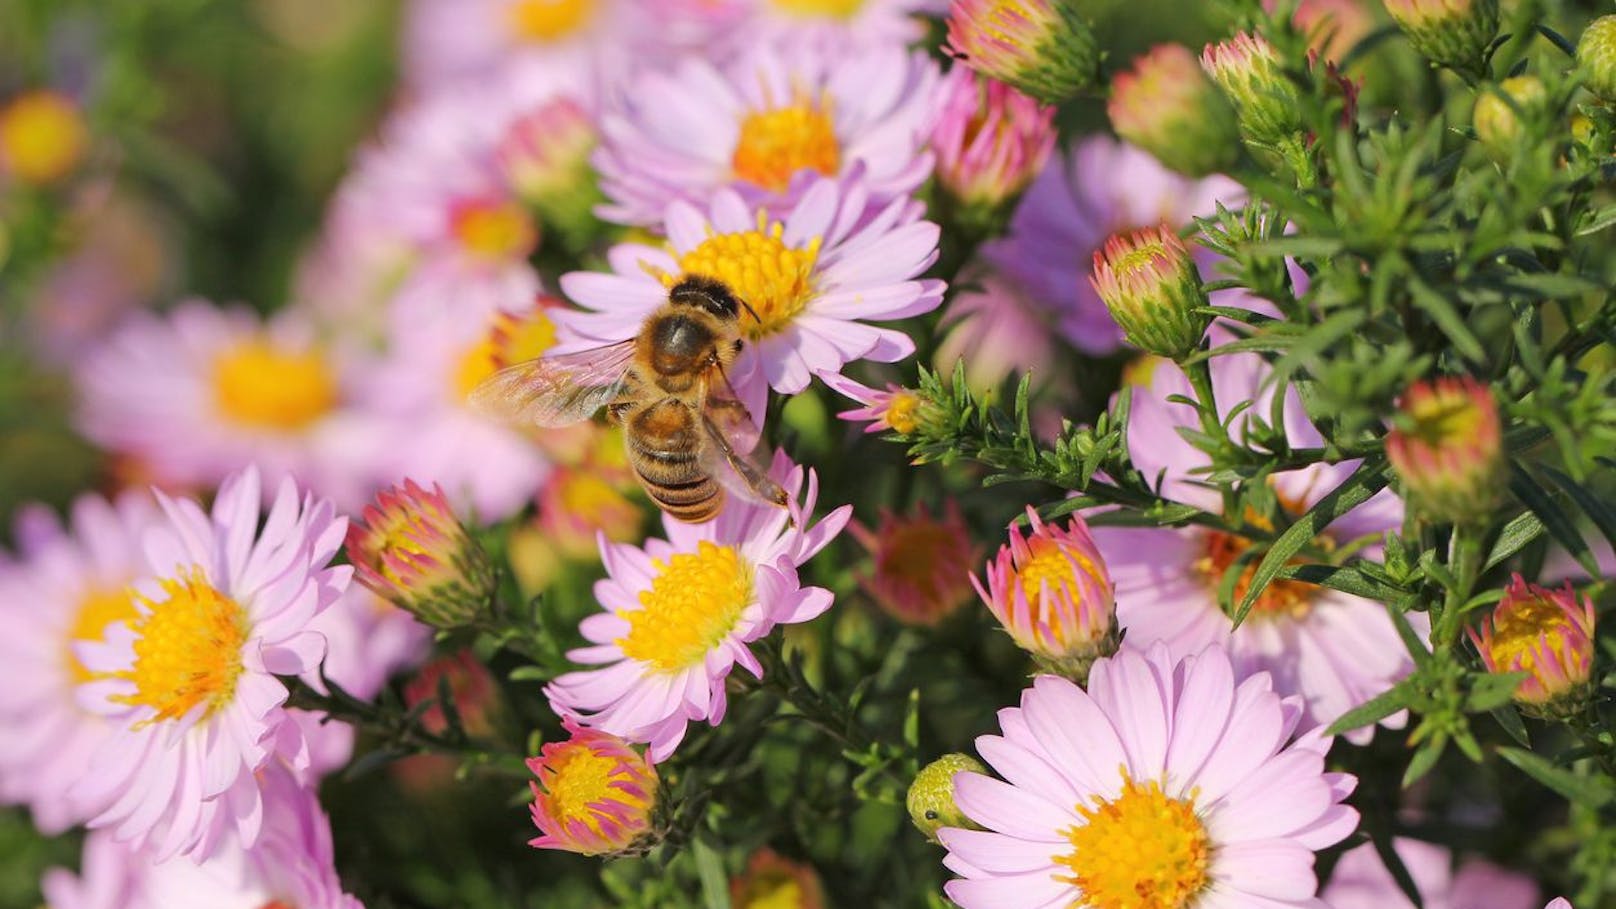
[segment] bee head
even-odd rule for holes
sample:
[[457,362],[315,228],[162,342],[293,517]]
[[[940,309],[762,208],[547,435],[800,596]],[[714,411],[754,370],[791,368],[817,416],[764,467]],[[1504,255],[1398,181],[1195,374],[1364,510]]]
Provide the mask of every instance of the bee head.
[[699,275],[688,275],[672,286],[669,291],[669,302],[678,305],[693,306],[721,319],[732,320],[737,317],[739,306],[737,299],[728,286],[719,280]]

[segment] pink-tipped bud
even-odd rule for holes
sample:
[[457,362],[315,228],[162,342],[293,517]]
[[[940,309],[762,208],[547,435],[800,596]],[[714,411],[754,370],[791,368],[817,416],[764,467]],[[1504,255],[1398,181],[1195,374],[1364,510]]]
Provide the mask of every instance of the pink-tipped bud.
[[412,710],[430,700],[433,704],[420,714],[420,723],[430,732],[441,735],[448,727],[448,718],[440,697],[443,686],[447,687],[453,710],[463,730],[472,736],[489,736],[493,731],[501,709],[498,686],[489,671],[470,649],[463,649],[453,654],[437,657],[428,662],[405,684],[403,693],[406,706]]
[[1471,377],[1445,377],[1411,386],[1402,398],[1396,423],[1385,439],[1387,457],[1402,482],[1404,492],[1418,512],[1439,521],[1460,522],[1485,518],[1500,503],[1505,469],[1502,447],[1502,426],[1496,403],[1487,386]]
[[1516,701],[1542,715],[1570,715],[1581,709],[1589,692],[1593,664],[1596,614],[1591,598],[1576,595],[1569,582],[1557,591],[1528,583],[1517,573],[1488,620],[1484,621],[1479,632],[1468,628],[1468,633],[1490,673],[1529,672],[1515,692]]
[[362,520],[350,523],[345,546],[358,582],[434,627],[453,628],[470,624],[490,607],[495,585],[495,572],[487,554],[454,515],[441,489],[436,486],[429,492],[410,479],[379,494],[374,503],[364,509]]
[[1417,53],[1437,63],[1465,73],[1478,74],[1485,72],[1485,53],[1498,33],[1500,22],[1499,0],[1383,0],[1387,12],[1404,32]]
[[948,18],[946,51],[985,76],[1005,82],[1045,104],[1059,104],[1095,83],[1101,56],[1092,31],[1073,0],[954,0]]
[[545,744],[539,756],[527,760],[527,766],[539,779],[530,784],[535,800],[531,807],[532,820],[543,834],[528,842],[536,848],[563,850],[587,855],[630,854],[643,851],[652,831],[652,816],[659,788],[659,778],[653,765],[633,747],[614,735],[584,727],[566,718],[563,723],[571,737],[565,742]]
[[1205,46],[1201,59],[1202,66],[1224,92],[1236,109],[1240,126],[1247,138],[1260,143],[1273,144],[1291,139],[1302,130],[1299,95],[1296,86],[1284,72],[1283,63],[1274,47],[1260,35],[1244,32],[1226,41]]
[[53,91],[39,90],[22,93],[0,108],[0,174],[19,183],[38,186],[56,182],[73,172],[82,160],[90,141],[81,110],[70,98]]
[[861,577],[861,583],[886,613],[907,624],[932,627],[969,601],[972,591],[967,567],[978,559],[957,504],[949,499],[942,518],[934,518],[923,505],[914,514],[900,518],[883,509],[879,525],[874,531],[856,522],[850,527],[855,537],[870,552],[874,563],[873,571]]
[[515,120],[495,151],[498,163],[515,194],[534,208],[546,224],[570,239],[585,236],[595,229],[594,206],[603,200],[598,188],[598,179],[588,160],[599,142],[598,129],[586,110],[571,98],[561,96]]
[[1111,236],[1094,256],[1091,282],[1129,342],[1147,352],[1178,360],[1196,350],[1209,324],[1209,316],[1199,310],[1209,305],[1195,262],[1183,242],[1170,228],[1159,226]]
[[1114,586],[1098,549],[1082,517],[1073,514],[1065,529],[1045,524],[1029,506],[1030,536],[1012,526],[1008,542],[985,568],[986,582],[971,579],[982,599],[1019,646],[1030,653],[1042,669],[1084,682],[1095,659],[1113,654],[1119,644],[1115,619]]
[[1166,44],[1157,46],[1134,62],[1133,69],[1114,78],[1108,112],[1114,128],[1123,139],[1148,151],[1169,168],[1189,176],[1202,177],[1231,169],[1240,155],[1240,140],[1235,114],[1224,95],[1210,80],[1191,51],[1179,44]]
[[[1299,0],[1292,15],[1292,25],[1309,39],[1309,49],[1328,61],[1339,61],[1360,41],[1371,33],[1376,23],[1365,4],[1373,0]],[[1263,0],[1264,9],[1271,13],[1277,11],[1279,0]]]
[[1042,169],[1055,143],[1054,111],[1004,83],[979,77],[967,67],[955,66],[945,78],[941,91],[941,112],[930,141],[937,158],[935,173],[940,185],[964,210],[991,214],[1017,198]]

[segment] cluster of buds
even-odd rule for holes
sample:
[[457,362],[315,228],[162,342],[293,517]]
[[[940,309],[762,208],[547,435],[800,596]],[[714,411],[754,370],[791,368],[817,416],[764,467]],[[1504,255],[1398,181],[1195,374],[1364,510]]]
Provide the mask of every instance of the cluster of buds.
[[1522,118],[1529,120],[1542,116],[1548,107],[1549,98],[1547,88],[1537,76],[1521,75],[1505,79],[1497,85],[1479,92],[1473,112],[1473,126],[1482,145],[1495,160],[1506,161],[1513,157],[1524,131]]
[[1568,582],[1561,590],[1552,590],[1529,583],[1517,573],[1481,631],[1466,629],[1489,673],[1527,672],[1515,693],[1516,701],[1531,712],[1544,717],[1567,717],[1583,709],[1589,694],[1594,656],[1595,610],[1591,598],[1578,596]]
[[1606,103],[1616,103],[1616,14],[1599,17],[1585,29],[1576,48],[1576,60],[1585,80],[1584,84],[1587,89]]
[[379,494],[374,504],[365,507],[361,521],[350,523],[345,547],[359,583],[437,629],[469,625],[490,608],[497,578],[489,556],[454,515],[441,489],[435,485],[430,493],[410,479]]
[[539,778],[530,784],[535,799],[530,809],[532,820],[542,834],[528,842],[532,847],[568,851],[586,855],[628,855],[642,851],[653,830],[652,818],[660,783],[655,767],[641,753],[620,738],[598,730],[580,727],[570,719],[562,720],[570,739],[545,745],[538,756],[528,759],[527,767]]
[[972,595],[967,567],[978,558],[956,502],[949,500],[942,518],[933,518],[923,506],[912,515],[900,519],[883,509],[878,527],[873,531],[856,521],[849,527],[854,536],[871,554],[875,570],[860,578],[862,585],[888,614],[907,624],[932,627],[962,607]]
[[1467,74],[1478,75],[1485,73],[1486,53],[1500,30],[1500,9],[1498,0],[1384,0],[1386,10],[1407,36],[1414,49],[1423,56],[1439,64]]
[[1096,82],[1101,55],[1092,29],[1081,14],[1075,0],[954,0],[948,18],[946,51],[985,76],[1006,83],[1045,104],[1059,104]]
[[1211,319],[1203,310],[1209,305],[1195,261],[1181,239],[1165,225],[1114,235],[1094,254],[1091,283],[1132,345],[1152,354],[1180,360],[1197,349]]
[[941,112],[932,133],[931,146],[937,155],[936,176],[939,184],[959,206],[966,217],[985,220],[1017,198],[1042,169],[1055,144],[1054,107],[1044,106],[1005,83],[979,77],[970,68],[955,66],[945,78],[941,90]]
[[581,243],[592,235],[598,223],[592,209],[603,200],[589,159],[600,141],[596,126],[586,110],[571,98],[557,98],[514,121],[495,152],[505,179],[519,197],[534,209],[543,221],[565,240]]
[[1257,143],[1275,145],[1292,140],[1302,129],[1298,88],[1285,72],[1278,52],[1266,39],[1253,33],[1243,32],[1226,41],[1206,46],[1201,57],[1202,66],[1234,104],[1241,129],[1247,138]]
[[1085,683],[1094,660],[1114,654],[1119,643],[1115,619],[1114,586],[1097,547],[1083,519],[1075,514],[1064,529],[1045,524],[1030,505],[1026,513],[1032,531],[1028,536],[1012,526],[1007,545],[1002,546],[995,560],[986,566],[986,583],[970,578],[982,598],[1019,647],[1029,652],[1041,669]]
[[52,91],[41,90],[20,94],[0,109],[0,175],[20,183],[38,186],[56,182],[73,172],[82,160],[88,146],[88,132],[79,109],[68,97]]
[[1113,126],[1121,138],[1148,151],[1170,169],[1196,178],[1231,169],[1241,154],[1236,116],[1222,92],[1211,82],[1190,50],[1178,44],[1163,44],[1136,60],[1131,70],[1114,78],[1107,110]]
[[1502,429],[1497,404],[1487,386],[1471,377],[1444,377],[1431,382],[1418,382],[1404,393],[1393,429],[1387,434],[1385,446],[1389,461],[1402,482],[1404,492],[1419,513],[1441,522],[1468,522],[1486,517],[1499,503],[1504,482],[1505,465],[1502,448]]
[[987,773],[987,768],[976,759],[961,753],[946,754],[929,764],[917,774],[907,793],[906,806],[912,821],[932,842],[937,842],[937,831],[945,827],[981,829],[960,810],[955,801],[955,775],[961,772]]

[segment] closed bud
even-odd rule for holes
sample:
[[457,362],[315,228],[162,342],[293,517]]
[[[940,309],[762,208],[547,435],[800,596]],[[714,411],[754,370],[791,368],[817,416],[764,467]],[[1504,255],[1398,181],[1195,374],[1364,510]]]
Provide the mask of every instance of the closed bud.
[[1484,621],[1480,630],[1466,629],[1489,673],[1528,672],[1515,692],[1515,700],[1536,715],[1547,717],[1571,716],[1582,710],[1591,691],[1596,615],[1591,598],[1578,596],[1568,582],[1558,591],[1528,583],[1517,573],[1490,617]]
[[1055,143],[1054,108],[1044,106],[1004,83],[979,77],[967,67],[955,67],[944,79],[941,96],[941,111],[930,141],[937,158],[935,173],[939,184],[972,220],[984,221],[1018,197],[1043,168]]
[[1585,29],[1576,47],[1576,60],[1585,80],[1587,89],[1604,101],[1616,103],[1616,14],[1599,17]]
[[1498,0],[1384,0],[1387,11],[1405,33],[1416,52],[1438,64],[1476,76],[1485,72],[1486,51],[1499,32],[1500,12]]
[[56,182],[71,173],[81,161],[88,145],[88,134],[79,108],[68,97],[52,91],[40,90],[23,93],[0,108],[0,174],[23,184],[42,185]]
[[487,554],[452,513],[440,487],[429,492],[409,479],[401,486],[385,490],[364,510],[363,520],[350,523],[345,547],[359,582],[433,627],[452,628],[470,624],[490,608],[495,586],[495,571]]
[[859,580],[884,611],[907,625],[934,626],[969,601],[972,593],[967,566],[978,559],[956,501],[948,500],[942,518],[933,517],[923,505],[910,515],[900,518],[883,509],[878,527],[874,531],[855,521],[849,527],[855,538],[870,552],[875,568]]
[[1473,113],[1473,126],[1480,141],[1493,158],[1500,161],[1507,161],[1513,156],[1523,133],[1523,116],[1529,122],[1544,111],[1548,103],[1548,92],[1542,81],[1535,76],[1522,75],[1505,79],[1494,88],[1485,89],[1478,94]]
[[929,764],[918,773],[907,794],[907,809],[914,824],[933,842],[937,842],[936,831],[945,827],[981,829],[961,812],[955,803],[955,774],[962,772],[986,773],[987,769],[976,759],[961,753],[949,753]]
[[[460,729],[473,736],[486,737],[493,733],[503,712],[498,685],[488,670],[468,648],[452,654],[436,657],[428,662],[405,684],[403,693],[406,707],[412,711],[431,702],[419,715],[420,724],[429,732],[441,735],[449,729],[450,710],[457,719]],[[451,703],[446,710],[441,698],[445,688]]]
[[1101,55],[1091,27],[1080,13],[1075,0],[954,0],[948,18],[946,51],[985,76],[1005,82],[1044,104],[1059,104],[1096,83]]
[[1502,447],[1502,427],[1496,403],[1488,387],[1471,377],[1447,377],[1412,385],[1401,399],[1395,425],[1386,438],[1386,454],[1412,505],[1421,514],[1445,523],[1481,520],[1499,505],[1505,469]]
[[1241,129],[1247,138],[1259,143],[1274,144],[1290,140],[1302,130],[1299,95],[1296,86],[1286,74],[1277,52],[1269,42],[1259,35],[1243,32],[1226,41],[1206,46],[1201,57],[1201,65],[1234,104]]
[[600,139],[594,123],[582,106],[568,97],[560,97],[515,120],[500,143],[496,155],[499,166],[517,195],[537,211],[544,222],[569,239],[580,240],[592,234],[598,224],[592,208],[603,200],[596,175],[588,161]]
[[568,851],[586,855],[625,855],[641,853],[650,845],[653,813],[659,789],[659,777],[653,765],[642,754],[620,738],[598,730],[581,727],[568,718],[562,722],[571,737],[565,742],[545,744],[539,756],[527,760],[527,766],[539,779],[529,784],[535,797],[530,809],[533,822],[543,834],[529,841],[532,847]]
[[1179,360],[1196,350],[1209,324],[1209,316],[1199,310],[1209,305],[1196,265],[1184,243],[1170,228],[1159,226],[1111,236],[1094,256],[1091,283],[1130,343],[1144,351]]
[[1107,112],[1117,133],[1125,140],[1148,151],[1170,169],[1192,177],[1202,177],[1231,169],[1240,155],[1239,133],[1235,114],[1222,92],[1213,84],[1189,49],[1177,44],[1163,44],[1136,60],[1131,70],[1115,77]]
[[734,909],[825,909],[826,900],[823,887],[817,874],[811,866],[786,859],[766,847],[754,853],[748,861],[744,873],[732,880],[730,886],[730,906]]

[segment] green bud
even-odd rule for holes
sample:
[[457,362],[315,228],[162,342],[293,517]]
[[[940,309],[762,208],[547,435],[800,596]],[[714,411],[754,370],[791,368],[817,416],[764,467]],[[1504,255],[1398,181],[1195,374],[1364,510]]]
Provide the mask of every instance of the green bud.
[[1479,139],[1491,156],[1500,161],[1508,160],[1512,156],[1522,129],[1521,115],[1530,117],[1542,111],[1548,104],[1548,92],[1542,81],[1535,76],[1523,75],[1506,79],[1493,89],[1484,90],[1478,96],[1473,113],[1473,126]]
[[1586,80],[1586,88],[1605,102],[1616,102],[1616,15],[1607,15],[1595,20],[1584,30],[1576,49],[1576,60]]
[[987,773],[986,767],[974,758],[961,753],[950,753],[939,758],[928,765],[917,774],[907,794],[907,808],[913,822],[931,841],[937,842],[936,832],[942,827],[962,827],[972,829],[982,829],[960,811],[954,801],[954,774],[963,771]]
[[1211,318],[1199,310],[1209,305],[1197,268],[1187,248],[1173,231],[1165,227],[1154,227],[1112,236],[1094,256],[1091,282],[1129,342],[1145,351],[1178,360],[1197,350]]
[[1478,75],[1485,72],[1485,53],[1499,32],[1500,14],[1498,0],[1385,0],[1386,10],[1402,29],[1417,52],[1435,62],[1459,71]]

